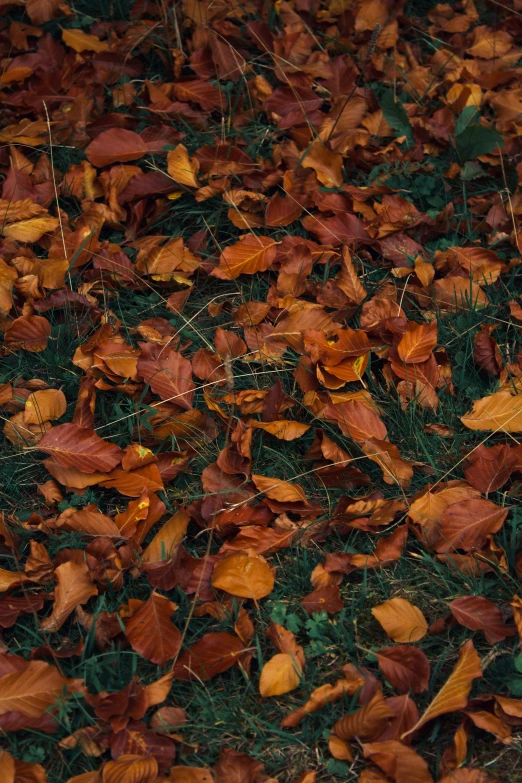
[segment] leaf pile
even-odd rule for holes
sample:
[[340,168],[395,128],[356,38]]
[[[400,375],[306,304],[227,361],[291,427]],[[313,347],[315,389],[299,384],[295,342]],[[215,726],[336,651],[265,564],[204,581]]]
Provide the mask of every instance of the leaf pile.
[[522,314],[520,283],[522,229],[521,88],[522,27],[519,3],[442,3],[423,10],[403,0],[279,0],[275,3],[193,0],[181,3],[69,4],[50,0],[0,0],[2,46],[0,184],[0,404],[3,424],[0,535],[0,679],[1,779],[13,783],[277,783],[342,779],[370,783],[492,783],[501,780],[503,756],[513,765],[522,717],[520,482],[522,477]]

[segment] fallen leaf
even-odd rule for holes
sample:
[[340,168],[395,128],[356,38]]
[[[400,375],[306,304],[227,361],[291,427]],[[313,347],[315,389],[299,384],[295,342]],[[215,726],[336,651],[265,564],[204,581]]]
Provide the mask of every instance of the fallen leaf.
[[293,690],[299,685],[302,671],[298,660],[288,653],[279,653],[274,656],[264,664],[260,677],[259,688],[262,697],[280,696]]
[[516,432],[522,432],[522,394],[513,394],[509,391],[499,391],[474,402],[472,411],[461,418],[462,423],[469,429],[473,430],[511,433]]
[[132,616],[125,626],[125,634],[130,644],[134,650],[148,660],[159,665],[163,665],[175,658],[179,651],[182,643],[182,637],[180,632],[170,619],[177,606],[167,598],[153,591],[148,599]]
[[410,692],[421,693],[428,690],[430,671],[430,665],[428,659],[423,651],[410,645],[398,645],[398,646],[381,649],[375,653],[379,667],[385,677],[392,686],[401,693],[406,694]]
[[54,461],[65,468],[72,468],[87,473],[94,473],[98,471],[110,471],[118,465],[121,459],[121,449],[116,445],[102,439],[93,430],[71,423],[57,426],[48,431],[38,445],[39,449],[52,456]]
[[245,553],[236,553],[228,556],[218,562],[214,568],[212,576],[212,585],[216,588],[236,596],[256,600],[263,598],[271,592],[274,586],[275,578],[272,570],[265,559],[259,555],[252,555]]
[[196,679],[207,681],[216,675],[225,671],[236,663],[244,652],[243,642],[237,636],[224,632],[206,634],[179,657],[174,667],[174,680],[189,680]]
[[508,626],[504,623],[501,611],[489,600],[481,596],[462,596],[450,602],[449,607],[452,614],[459,623],[470,630],[479,630],[483,631],[488,642],[492,644],[502,641],[509,636],[515,635],[516,631],[514,626]]
[[424,637],[428,630],[428,625],[421,611],[405,599],[396,597],[372,608],[371,612],[381,625],[390,638],[397,642],[406,643],[418,641]]
[[456,711],[466,707],[473,680],[482,677],[482,671],[479,657],[470,639],[460,648],[458,661],[448,679],[441,689],[428,706],[418,722],[404,736],[406,736],[419,729],[428,722],[441,715]]
[[234,279],[243,274],[251,274],[264,271],[272,266],[276,256],[276,242],[272,238],[250,234],[241,238],[236,244],[227,246],[221,254],[219,261],[219,266],[212,271],[213,276],[223,279]]
[[52,614],[39,625],[43,631],[58,631],[76,607],[85,603],[93,596],[98,594],[98,590],[91,580],[87,563],[76,563],[69,561],[58,566],[55,571],[55,577],[58,584],[54,591],[54,604]]

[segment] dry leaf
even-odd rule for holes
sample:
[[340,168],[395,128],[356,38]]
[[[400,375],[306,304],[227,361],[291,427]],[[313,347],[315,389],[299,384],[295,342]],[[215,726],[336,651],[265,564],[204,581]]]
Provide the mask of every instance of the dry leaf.
[[381,625],[390,638],[397,642],[406,643],[418,641],[426,635],[428,629],[428,625],[421,611],[405,599],[397,597],[389,600],[384,603],[372,608],[371,612]]

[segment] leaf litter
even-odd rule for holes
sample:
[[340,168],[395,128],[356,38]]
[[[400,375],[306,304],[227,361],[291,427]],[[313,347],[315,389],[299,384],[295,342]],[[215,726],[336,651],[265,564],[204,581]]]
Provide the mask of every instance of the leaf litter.
[[420,4],[387,0],[278,0],[274,4],[209,2],[108,4],[14,0],[3,2],[1,99],[0,402],[3,427],[0,534],[0,726],[3,737],[0,770],[7,783],[230,783],[313,783],[340,779],[371,783],[487,783],[522,780],[517,753],[522,713],[520,490],[522,421],[520,75],[522,31],[519,3]]

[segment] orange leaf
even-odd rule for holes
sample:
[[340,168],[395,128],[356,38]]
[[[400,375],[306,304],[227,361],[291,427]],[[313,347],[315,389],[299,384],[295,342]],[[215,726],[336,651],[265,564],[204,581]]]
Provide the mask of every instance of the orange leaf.
[[305,168],[312,168],[316,173],[317,178],[321,184],[328,188],[340,187],[343,182],[343,176],[342,172],[343,164],[342,154],[330,151],[322,140],[318,139],[308,148],[306,153],[301,160],[301,165]]
[[190,518],[183,510],[178,510],[161,528],[146,548],[141,557],[144,563],[156,563],[171,559],[175,556],[177,550],[185,534]]
[[514,432],[522,432],[522,394],[512,394],[509,390],[504,390],[474,401],[472,412],[460,418],[464,426],[472,430],[477,430],[509,433]]
[[417,730],[427,723],[440,715],[457,711],[466,707],[473,680],[482,677],[482,671],[479,657],[470,639],[460,649],[458,662],[444,685],[429,705],[415,726],[402,736],[406,736]]
[[275,578],[272,570],[265,559],[259,555],[252,556],[241,552],[224,558],[215,565],[212,576],[212,585],[216,588],[235,596],[257,600],[261,599],[270,593],[274,586]]
[[262,697],[279,696],[294,690],[300,683],[300,678],[302,670],[297,658],[288,653],[279,653],[274,656],[264,664],[260,677],[259,688]]
[[385,700],[380,691],[377,691],[369,703],[359,709],[355,712],[340,719],[335,723],[332,730],[336,736],[343,740],[347,741],[357,737],[364,741],[374,739],[380,734],[389,721],[389,719],[394,717],[394,713],[387,705]]
[[388,484],[397,484],[402,487],[408,487],[411,482],[413,474],[413,468],[410,462],[401,458],[397,446],[386,441],[373,438],[366,441],[361,444],[361,449],[369,459],[379,465],[382,471],[384,481]]
[[100,52],[106,51],[109,47],[109,43],[105,41],[103,42],[95,35],[88,34],[79,29],[69,28],[62,30],[62,38],[65,44],[73,49],[77,52],[89,51]]
[[24,411],[24,420],[26,424],[39,424],[48,421],[54,421],[61,417],[66,411],[67,405],[65,396],[61,390],[51,389],[46,390],[39,390],[31,394],[27,399]]
[[9,668],[10,672],[0,677],[0,715],[11,712],[18,712],[29,718],[37,718],[42,716],[47,710],[53,706],[66,687],[69,692],[74,689],[74,681],[64,678],[56,667],[42,661],[32,661],[28,662],[15,656],[16,662],[23,662],[18,666]]
[[58,228],[59,224],[58,218],[49,217],[40,217],[27,219],[10,225],[3,228],[3,234],[17,241],[32,243],[37,241],[46,234],[51,234]]
[[406,643],[418,641],[426,635],[428,628],[427,622],[420,610],[405,599],[397,597],[389,600],[375,607],[370,611],[393,641]]
[[268,422],[260,422],[256,420],[250,420],[250,426],[255,429],[261,429],[273,435],[280,440],[289,441],[295,440],[303,435],[310,429],[310,425],[288,420],[279,420]]
[[108,761],[103,770],[103,775],[102,779],[103,783],[155,783],[158,773],[158,763],[154,756],[121,755],[116,761]]
[[341,270],[335,279],[337,285],[353,303],[359,304],[366,298],[367,294],[366,290],[360,281],[354,266],[348,247],[344,246],[342,254]]
[[56,567],[55,574],[58,585],[54,591],[54,603],[52,615],[44,620],[40,626],[43,631],[58,631],[76,607],[85,603],[92,597],[98,594],[98,590],[91,580],[87,563],[76,563],[72,561],[68,561]]
[[274,239],[268,237],[249,234],[240,239],[236,244],[227,246],[220,256],[219,267],[212,270],[212,276],[224,279],[234,279],[243,274],[251,274],[264,271],[271,267],[276,257],[276,243]]
[[175,182],[188,187],[199,187],[197,176],[199,165],[197,158],[190,158],[186,147],[182,144],[178,144],[173,150],[169,151],[167,158],[167,170],[169,175]]
[[279,479],[256,474],[252,474],[252,479],[257,489],[271,499],[284,503],[292,502],[308,504],[304,491],[300,485],[284,481]]
[[437,335],[438,329],[436,319],[427,324],[418,324],[414,322],[408,322],[405,332],[398,344],[397,349],[400,359],[407,364],[423,362],[428,360],[437,343]]
[[362,675],[359,679],[355,678],[351,680],[345,679],[340,679],[332,685],[328,684],[320,686],[313,691],[305,704],[292,712],[282,720],[281,727],[295,727],[309,714],[313,713],[321,709],[326,705],[334,702],[348,696],[352,696],[364,685],[365,681]]

